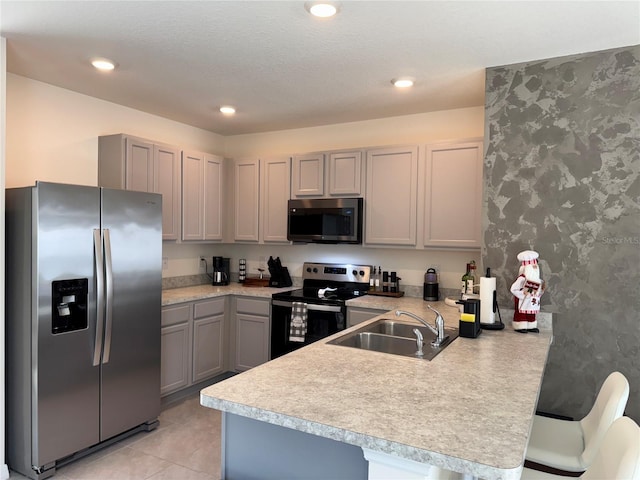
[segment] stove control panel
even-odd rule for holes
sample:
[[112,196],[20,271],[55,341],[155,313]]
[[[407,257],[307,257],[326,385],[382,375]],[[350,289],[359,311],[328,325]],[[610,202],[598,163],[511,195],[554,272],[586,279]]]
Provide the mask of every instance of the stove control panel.
[[368,284],[371,272],[371,266],[365,265],[341,264],[330,264],[305,262],[303,265],[303,279],[328,280],[338,282],[347,282],[364,283]]

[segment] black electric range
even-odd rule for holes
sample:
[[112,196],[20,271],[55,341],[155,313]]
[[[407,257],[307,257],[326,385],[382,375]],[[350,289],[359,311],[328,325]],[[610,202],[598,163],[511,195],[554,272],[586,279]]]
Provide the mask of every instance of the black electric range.
[[369,282],[371,267],[367,266],[347,264],[337,264],[303,263],[303,288],[287,292],[273,294],[272,298],[283,301],[341,305],[349,299],[365,295],[369,288]]
[[[291,291],[272,294],[271,326],[271,358],[275,358],[337,332],[346,328],[346,301],[366,294],[368,290],[371,267],[361,265],[312,263],[303,264],[303,288]],[[291,316],[294,301],[302,303],[306,312],[307,330],[303,341],[292,341],[290,337]]]

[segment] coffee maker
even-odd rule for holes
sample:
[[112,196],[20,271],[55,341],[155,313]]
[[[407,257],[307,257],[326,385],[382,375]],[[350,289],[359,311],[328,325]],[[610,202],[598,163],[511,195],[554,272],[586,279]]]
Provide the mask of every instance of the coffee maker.
[[224,258],[220,256],[214,256],[212,260],[213,269],[212,274],[212,285],[216,286],[221,285],[229,285],[230,262],[230,258]]

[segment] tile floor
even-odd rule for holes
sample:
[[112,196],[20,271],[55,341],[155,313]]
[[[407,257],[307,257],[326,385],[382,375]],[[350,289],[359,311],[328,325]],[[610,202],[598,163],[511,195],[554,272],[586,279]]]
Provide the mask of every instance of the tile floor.
[[[164,408],[160,416],[160,426],[152,432],[142,432],[58,469],[53,479],[60,480],[220,480],[220,430],[221,416],[219,411],[203,407],[199,403],[199,393]],[[27,478],[13,471],[10,474],[10,480],[23,480]]]

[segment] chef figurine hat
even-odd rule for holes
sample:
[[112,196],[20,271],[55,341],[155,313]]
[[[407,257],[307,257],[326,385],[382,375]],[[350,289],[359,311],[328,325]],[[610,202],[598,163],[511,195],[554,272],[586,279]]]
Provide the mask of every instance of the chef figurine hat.
[[540,257],[538,253],[532,250],[526,250],[521,252],[517,255],[517,259],[521,262],[522,266],[526,265],[537,264],[537,258]]

